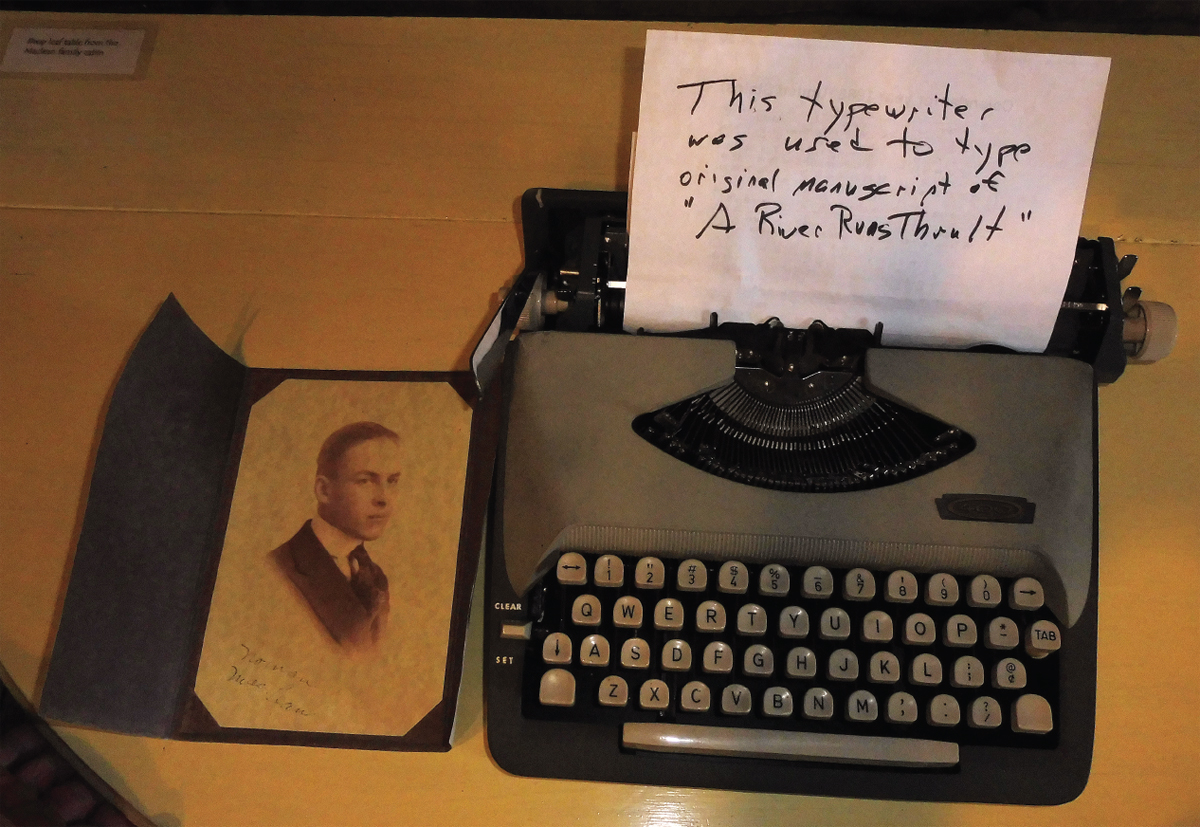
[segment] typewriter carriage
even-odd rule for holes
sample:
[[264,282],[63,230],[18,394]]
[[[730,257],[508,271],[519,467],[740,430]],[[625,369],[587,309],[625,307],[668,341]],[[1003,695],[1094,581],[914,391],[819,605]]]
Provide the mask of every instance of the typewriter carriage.
[[[522,197],[522,216],[526,237],[526,267],[505,299],[521,307],[512,329],[606,332],[622,331],[629,237],[625,221],[626,194],[532,188]],[[1122,291],[1122,283],[1136,265],[1136,255],[1117,256],[1112,239],[1102,237],[1095,240],[1080,239],[1056,323],[1044,354],[1077,359],[1093,365],[1098,384],[1109,384],[1121,376],[1127,364],[1148,364],[1166,357],[1174,346],[1178,320],[1169,304],[1142,300],[1142,289],[1131,285]],[[719,326],[721,336],[738,342],[739,366],[745,350],[753,350],[754,324]],[[1007,349],[984,345],[975,349],[1003,352]],[[872,331],[878,346],[879,329]],[[697,330],[682,335],[703,335]]]

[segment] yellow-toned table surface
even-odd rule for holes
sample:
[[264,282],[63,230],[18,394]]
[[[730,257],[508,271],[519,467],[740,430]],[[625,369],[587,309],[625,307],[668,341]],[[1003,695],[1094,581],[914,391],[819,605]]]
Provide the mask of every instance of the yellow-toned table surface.
[[[630,135],[636,124],[645,24],[594,22],[228,17],[92,18],[9,16],[0,22],[155,27],[154,50],[136,79],[0,79],[0,660],[26,695],[38,696],[64,592],[102,412],[124,359],[161,300],[173,291],[208,336],[255,367],[459,370],[522,258],[517,198],[529,186],[626,189]],[[1095,754],[1090,783],[1078,801],[1054,808],[894,803],[525,779],[508,776],[490,760],[484,733],[479,595],[469,633],[457,745],[445,755],[171,742],[60,726],[60,733],[103,777],[160,824],[1200,824],[1200,496],[1200,41],[1170,37],[788,26],[733,30],[803,36],[1112,56],[1112,66],[1081,234],[1117,238],[1118,252],[1140,256],[1132,281],[1177,308],[1181,332],[1174,355],[1158,365],[1134,368],[1100,393],[1100,602]]]

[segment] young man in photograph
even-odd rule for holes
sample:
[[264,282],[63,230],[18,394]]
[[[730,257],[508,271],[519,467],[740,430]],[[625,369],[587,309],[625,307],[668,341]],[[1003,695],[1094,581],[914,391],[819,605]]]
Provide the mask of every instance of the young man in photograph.
[[326,439],[318,454],[315,484],[316,514],[289,540],[270,553],[274,564],[284,573],[335,642],[347,650],[371,650],[383,636],[389,617],[388,579],[382,569],[370,557],[363,543],[380,538],[389,522],[399,488],[400,470],[400,447],[398,434],[375,422],[356,422],[338,429]]

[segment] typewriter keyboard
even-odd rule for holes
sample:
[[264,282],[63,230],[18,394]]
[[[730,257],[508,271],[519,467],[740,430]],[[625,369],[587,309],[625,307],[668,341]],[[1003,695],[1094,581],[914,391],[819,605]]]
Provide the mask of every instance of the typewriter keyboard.
[[588,554],[566,552],[530,596],[531,622],[524,669],[523,712],[527,717],[613,724],[625,749],[914,767],[953,767],[962,744],[1057,746],[1058,652],[1064,634],[1045,605],[1041,584],[1035,578],[868,569]]

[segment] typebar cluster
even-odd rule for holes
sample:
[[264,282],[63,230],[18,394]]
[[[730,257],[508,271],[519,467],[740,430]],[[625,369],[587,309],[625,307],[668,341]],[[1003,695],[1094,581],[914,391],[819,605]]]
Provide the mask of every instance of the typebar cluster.
[[1046,607],[1042,584],[1033,577],[998,578],[992,575],[769,564],[565,552],[531,596],[534,614],[525,664],[525,713],[539,717],[596,720],[671,722],[955,740],[959,742],[1053,746],[1058,696],[1058,653],[1064,634]]

